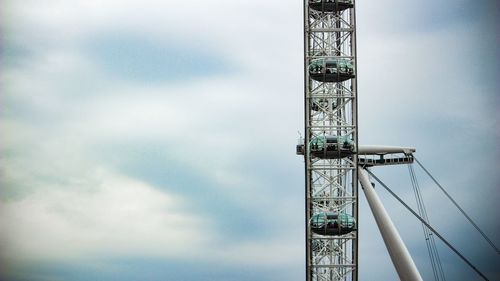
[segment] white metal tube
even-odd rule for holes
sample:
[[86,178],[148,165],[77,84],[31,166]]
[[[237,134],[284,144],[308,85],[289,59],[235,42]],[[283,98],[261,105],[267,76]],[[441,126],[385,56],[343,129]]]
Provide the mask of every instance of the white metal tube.
[[417,268],[406,247],[383,205],[370,182],[367,172],[363,168],[359,167],[358,170],[358,177],[376,222],[392,261],[399,277],[403,281],[423,281]]
[[386,146],[377,145],[360,145],[358,148],[358,154],[384,154],[397,153],[401,153],[410,154],[415,152],[416,150],[415,148],[409,147]]

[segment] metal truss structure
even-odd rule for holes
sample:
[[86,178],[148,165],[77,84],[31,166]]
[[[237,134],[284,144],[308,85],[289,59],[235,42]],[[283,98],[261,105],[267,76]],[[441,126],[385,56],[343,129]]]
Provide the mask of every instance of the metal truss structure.
[[[304,59],[305,75],[305,135],[303,140],[303,154],[305,159],[306,211],[306,281],[358,280],[358,233],[356,229],[346,234],[336,235],[320,235],[312,232],[310,224],[311,217],[315,214],[323,212],[345,213],[358,220],[358,167],[356,151],[347,156],[329,157],[319,157],[311,153],[310,142],[315,138],[329,136],[348,137],[358,146],[357,124],[357,111],[355,17],[355,9],[354,0],[304,0],[304,39],[305,55]],[[336,79],[312,79],[310,66],[313,61],[320,59],[346,63],[352,66],[351,77],[340,77],[338,68]],[[330,76],[333,72],[322,72]]]

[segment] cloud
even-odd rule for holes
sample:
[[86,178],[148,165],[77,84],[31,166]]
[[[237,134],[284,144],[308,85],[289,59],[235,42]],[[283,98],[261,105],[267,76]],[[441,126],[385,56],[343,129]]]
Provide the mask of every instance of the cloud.
[[[262,267],[300,263],[302,247],[296,244],[294,239],[277,239],[281,234],[299,227],[302,221],[290,218],[286,205],[297,201],[286,194],[276,201],[276,194],[288,188],[260,178],[254,165],[261,165],[263,158],[278,154],[275,149],[293,152],[294,139],[274,136],[276,130],[295,136],[295,125],[285,125],[273,116],[277,110],[283,116],[294,116],[286,99],[296,89],[291,83],[279,85],[274,82],[287,80],[286,74],[276,74],[273,67],[283,56],[276,46],[253,45],[246,46],[241,42],[220,50],[230,54],[233,61],[242,61],[249,79],[237,71],[232,75],[202,74],[187,84],[182,76],[146,84],[137,75],[131,80],[125,75],[116,75],[102,61],[112,58],[78,46],[101,42],[90,41],[110,30],[115,31],[129,28],[98,17],[114,16],[101,14],[98,7],[82,7],[77,17],[66,17],[75,9],[59,2],[57,14],[48,8],[23,8],[27,21],[11,25],[12,30],[39,33],[30,39],[34,44],[23,43],[31,58],[17,57],[14,65],[2,78],[4,90],[1,129],[7,137],[2,147],[5,156],[1,164],[5,215],[1,224],[9,227],[9,232],[2,234],[2,245],[12,244],[4,250],[4,260],[16,260],[22,264],[29,260],[53,260],[55,264],[67,259],[76,263],[102,255],[197,259],[204,261],[216,257],[235,266],[244,264]],[[143,23],[152,32],[139,35],[131,28],[132,37],[123,36],[123,41],[150,40],[150,44],[170,45],[169,40],[191,45],[191,41],[181,37],[160,38],[153,34],[157,27]],[[175,72],[176,66],[154,60],[153,68],[164,66]],[[40,234],[39,243],[32,243],[28,234],[36,231]],[[12,33],[9,41],[14,48],[21,40]],[[255,56],[264,47],[272,52],[264,56]],[[250,156],[254,158],[243,167],[237,164]],[[79,15],[94,15],[84,24]],[[187,52],[189,59],[198,60],[196,53]],[[197,226],[204,230],[200,243]],[[116,66],[118,73],[124,66],[121,60]],[[167,52],[174,57],[179,54],[168,48]],[[253,113],[256,107],[262,110],[258,117]],[[143,216],[152,217],[144,222],[137,221]],[[257,84],[251,82],[262,78],[265,83]],[[151,67],[140,63],[136,67]],[[135,207],[131,211],[122,205]],[[57,245],[59,251],[49,251]],[[99,46],[96,51],[107,51]],[[289,258],[281,258],[285,252]]]
[[[140,255],[181,256],[207,242],[211,234],[208,219],[199,214],[189,214],[182,210],[182,199],[157,190],[148,185],[126,177],[103,171],[97,171],[95,177],[96,183],[86,189],[76,189],[70,185],[63,188],[48,188],[42,191],[38,191],[26,198],[2,204],[2,231],[3,258],[22,259],[62,260],[91,255],[126,255],[132,253]],[[201,236],[199,229],[204,229]]]
[[[24,199],[2,203],[0,220],[4,226],[0,232],[3,264],[23,262],[67,262],[93,259],[97,257],[128,257],[169,258],[207,262],[214,258],[232,265],[245,264],[255,266],[285,265],[299,261],[302,247],[294,244],[294,240],[286,239],[275,240],[269,239],[233,240],[218,241],[222,234],[215,227],[215,223],[208,213],[196,212],[189,208],[190,204],[187,198],[171,194],[126,176],[100,169],[95,172],[93,183],[85,188],[70,185],[39,190]],[[284,253],[288,253],[286,259],[280,258]],[[281,213],[274,213],[279,217]]]
[[[24,259],[70,259],[64,266],[82,274],[87,264],[97,263],[103,255],[127,256],[127,262],[110,257],[105,269],[132,268],[139,272],[138,265],[163,263],[174,272],[176,267],[194,280],[209,273],[210,260],[216,259],[229,266],[217,266],[216,280],[223,280],[234,271],[255,268],[248,280],[276,280],[285,273],[289,280],[303,279],[303,161],[293,153],[298,131],[303,128],[302,18],[301,5],[274,1],[162,1],[10,1],[2,12],[2,62],[6,63],[0,77],[0,152],[1,244],[4,261],[18,257],[18,268],[36,272]],[[449,7],[387,2],[358,3],[358,28],[360,136],[363,143],[416,145],[418,155],[477,217],[494,233],[497,224],[476,205],[482,193],[470,194],[471,186],[493,195],[498,181],[494,171],[497,118],[493,104],[497,104],[495,75],[498,71],[488,44],[475,44],[485,39],[484,22],[474,16],[459,17],[462,2]],[[371,258],[386,253],[366,210],[362,208],[360,275],[396,278],[385,258],[378,264]],[[418,222],[413,225],[401,209],[386,198],[388,208],[419,261],[423,254]],[[406,198],[412,198],[404,172],[390,167],[375,171],[388,178]],[[443,214],[435,220],[461,237],[463,228],[456,217]],[[47,276],[63,276],[61,260],[47,266]],[[203,264],[206,268],[196,272],[181,267],[176,259],[188,264]],[[485,210],[497,210],[494,199],[481,202]],[[428,207],[439,210],[440,200],[432,195]],[[99,264],[91,270],[96,276],[105,272]],[[30,234],[39,232],[39,239],[34,242]],[[427,181],[422,187],[433,194]],[[440,14],[439,21],[431,22],[435,14]],[[472,149],[464,149],[462,138]],[[446,260],[453,268],[458,262]],[[439,7],[429,13],[428,6]],[[461,165],[446,165],[442,163],[465,163]],[[201,225],[205,235],[197,234]],[[464,68],[470,71],[464,79]]]

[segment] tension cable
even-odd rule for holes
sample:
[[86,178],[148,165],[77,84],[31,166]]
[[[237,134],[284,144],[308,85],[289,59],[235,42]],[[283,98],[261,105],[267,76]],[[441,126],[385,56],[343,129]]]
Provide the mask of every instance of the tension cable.
[[489,281],[489,279],[481,272],[467,259],[457,250],[442,236],[431,226],[412,209],[399,197],[388,187],[377,177],[370,171],[367,168],[366,171],[384,187],[392,196],[396,199],[409,211],[418,219],[430,230],[444,243],[456,254],[479,275],[485,280]]
[[486,235],[473,221],[459,205],[437,181],[424,166],[420,163],[416,157],[414,157],[415,160],[419,165],[444,193],[448,198],[459,210],[474,227],[483,237],[497,253],[498,254],[500,254],[500,251],[494,244]]

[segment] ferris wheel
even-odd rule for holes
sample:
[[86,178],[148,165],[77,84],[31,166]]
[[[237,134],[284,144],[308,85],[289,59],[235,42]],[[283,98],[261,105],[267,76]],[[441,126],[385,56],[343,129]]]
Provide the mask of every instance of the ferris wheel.
[[[407,147],[375,146],[358,145],[358,107],[355,0],[304,0],[304,138],[300,139],[296,149],[296,154],[304,156],[305,168],[305,225],[306,281],[354,281],[358,280],[359,235],[358,231],[359,199],[359,181],[374,216],[400,280],[423,280],[416,266],[372,185],[369,175],[375,176],[367,169],[376,166],[411,164],[415,161],[415,148]],[[419,208],[418,214],[411,210],[422,222],[426,240],[433,240],[432,234],[442,238],[428,223],[422,201],[418,202]],[[426,245],[434,254],[433,268],[436,280],[446,280],[439,264],[437,250],[432,250],[432,243]],[[479,274],[486,280],[488,279],[443,238],[444,242]],[[498,251],[490,240],[492,246]]]

